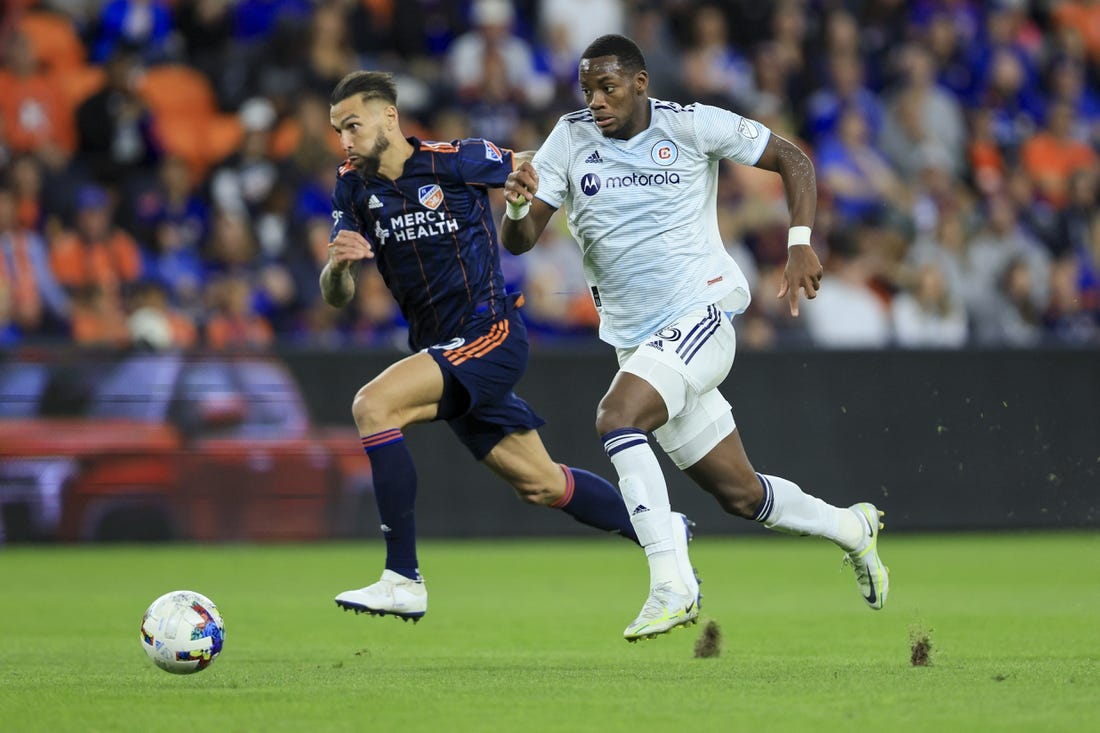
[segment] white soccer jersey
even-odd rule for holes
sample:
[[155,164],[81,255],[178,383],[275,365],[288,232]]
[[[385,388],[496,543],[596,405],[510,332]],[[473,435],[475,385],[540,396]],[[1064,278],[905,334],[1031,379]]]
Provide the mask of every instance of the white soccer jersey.
[[685,105],[651,99],[652,120],[648,128],[627,141],[603,136],[587,109],[562,116],[532,161],[540,179],[536,196],[554,208],[566,207],[569,228],[582,249],[585,275],[601,318],[600,338],[616,347],[632,347],[686,313],[725,299],[726,310],[743,311],[749,303],[749,288],[743,273],[724,249],[716,221],[718,162],[723,156],[743,165],[755,165],[772,133],[760,123],[720,108],[699,104]]

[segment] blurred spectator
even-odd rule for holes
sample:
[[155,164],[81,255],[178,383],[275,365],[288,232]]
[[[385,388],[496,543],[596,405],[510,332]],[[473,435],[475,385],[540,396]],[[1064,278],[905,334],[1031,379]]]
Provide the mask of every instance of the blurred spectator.
[[256,217],[263,211],[269,199],[276,190],[280,174],[279,167],[271,155],[272,132],[276,119],[275,109],[269,101],[261,97],[256,97],[245,103],[239,113],[245,134],[238,150],[219,165],[210,175],[210,196],[215,206],[221,210],[245,213],[251,217]]
[[318,3],[311,14],[307,57],[308,67],[305,89],[325,95],[347,74],[359,66],[358,56],[352,44],[343,4],[329,0]]
[[1097,205],[1100,200],[1100,171],[1078,172],[1071,177],[1069,185],[1069,203],[1059,214],[1055,239],[1059,246],[1052,250],[1056,256],[1068,255],[1076,258],[1079,266],[1080,281],[1079,286],[1088,301],[1088,307],[1100,309],[1100,209]]
[[154,280],[145,280],[135,286],[130,299],[131,311],[127,321],[129,336],[134,345],[158,351],[191,349],[197,344],[198,334],[194,321],[186,314],[170,306],[164,286]]
[[1041,309],[1045,304],[1048,296],[1047,287],[1051,259],[1049,253],[1026,228],[1020,225],[1015,206],[1009,197],[1001,195],[993,197],[987,201],[987,213],[985,223],[975,234],[969,244],[968,256],[971,266],[970,277],[976,280],[979,287],[989,289],[995,288],[997,279],[1008,267],[1010,262],[1018,260],[1026,264],[1034,279],[1032,286],[1036,308]]
[[270,323],[253,308],[253,293],[251,284],[244,274],[233,274],[222,277],[211,283],[209,290],[210,304],[213,312],[205,327],[205,345],[216,351],[259,350],[267,349],[274,341],[274,332]]
[[867,134],[870,140],[876,140],[883,123],[883,112],[880,101],[863,83],[864,79],[862,61],[859,57],[846,53],[838,53],[828,58],[828,84],[812,94],[806,104],[804,132],[809,139],[817,143],[837,134],[840,118],[847,110],[858,110],[868,128]]
[[1094,67],[1100,67],[1100,3],[1095,0],[1059,0],[1053,4],[1052,13],[1056,25],[1073,33],[1079,35]]
[[201,309],[201,296],[205,278],[206,265],[203,259],[202,248],[210,229],[210,215],[206,204],[198,195],[190,180],[189,172],[181,159],[168,157],[161,164],[157,185],[146,192],[135,204],[137,211],[137,223],[144,240],[151,245],[148,256],[150,276],[159,281],[166,290],[172,302],[184,309],[193,316],[198,316]]
[[1100,145],[1100,95],[1088,84],[1085,66],[1077,60],[1069,57],[1062,57],[1053,61],[1047,75],[1048,97],[1048,118],[1049,116],[1049,104],[1063,102],[1070,106],[1075,114],[1076,127],[1071,131],[1072,137],[1086,143],[1096,146]]
[[725,12],[717,5],[703,4],[695,10],[691,21],[692,39],[682,56],[682,75],[686,95],[693,100],[745,112],[755,95],[752,64],[731,42]]
[[817,149],[819,182],[823,184],[832,198],[837,213],[843,222],[852,223],[880,212],[889,206],[906,207],[906,192],[899,177],[895,174],[885,157],[872,143],[868,126],[860,110],[856,108],[846,108],[839,119],[836,135],[825,140]]
[[[493,89],[516,103],[542,108],[552,101],[553,89],[552,79],[536,67],[534,51],[528,42],[514,33],[515,12],[511,0],[475,0],[470,10],[474,28],[455,39],[447,52],[446,70],[456,88],[459,99],[471,103],[483,99],[488,81],[487,75],[494,72],[502,76],[503,89]],[[479,136],[491,137],[479,129]]]
[[898,345],[907,348],[957,348],[965,345],[968,338],[968,323],[966,310],[956,296],[948,289],[944,275],[936,264],[928,262],[918,268],[910,288],[900,293],[893,299],[891,308],[894,334]]
[[1018,56],[1009,50],[1001,49],[994,52],[984,79],[979,104],[989,110],[991,129],[998,146],[1011,162],[1015,162],[1020,147],[1026,139],[1032,135],[1043,112],[1042,99],[1029,84],[1024,67]]
[[0,297],[5,301],[1,306],[7,318],[8,328],[15,329],[22,334],[33,334],[51,326],[59,326],[67,323],[70,308],[68,298],[53,276],[45,243],[39,234],[20,225],[16,216],[16,203],[12,190],[5,184],[0,184],[0,285],[3,289]]
[[959,102],[951,93],[937,85],[932,55],[925,48],[913,43],[901,52],[903,76],[892,95],[887,107],[888,112],[881,142],[883,148],[899,168],[903,176],[911,182],[925,161],[935,160],[949,169],[954,176],[964,172],[967,129]]
[[1038,195],[1055,209],[1062,209],[1068,202],[1068,183],[1073,174],[1080,171],[1096,171],[1098,164],[1098,155],[1091,146],[1073,137],[1075,114],[1073,107],[1065,102],[1055,102],[1048,110],[1047,123],[1041,131],[1026,140],[1021,153],[1023,167],[1036,185]]
[[75,227],[73,231],[60,233],[50,243],[50,264],[57,281],[70,290],[82,292],[81,305],[98,314],[106,313],[105,307],[119,300],[124,285],[137,281],[143,273],[143,263],[140,249],[132,237],[113,223],[113,205],[108,191],[96,186],[88,185],[81,189],[78,195]]
[[[182,42],[184,56],[188,63],[203,73],[214,88],[221,92],[220,79],[236,66],[240,60],[231,56],[231,42],[233,31],[232,0],[195,0],[191,2],[176,3],[175,24]],[[219,92],[219,99],[225,101]]]
[[[650,95],[656,98],[687,103],[694,101],[683,96],[678,70],[680,56],[668,18],[668,14],[652,3],[642,2],[625,18],[629,26],[626,32],[644,51],[650,79]],[[571,109],[581,106],[576,85],[576,69],[579,58],[579,53],[566,70],[557,75],[566,82],[571,93],[564,101],[566,107]]]
[[139,50],[144,61],[148,63],[159,63],[174,58],[179,52],[174,46],[174,22],[171,6],[164,0],[109,0],[102,7],[96,23],[96,39],[92,47],[91,60],[96,63],[102,63],[111,58],[120,46],[127,45]]
[[591,334],[598,326],[598,318],[585,276],[579,248],[565,229],[559,217],[558,223],[546,229],[537,246],[525,255],[526,275],[523,286],[526,302],[523,313],[534,338],[551,339],[555,337]]
[[355,346],[368,347],[385,347],[407,350],[407,327],[394,299],[377,268],[372,266],[364,266],[360,272],[355,298],[351,304],[352,312],[347,326],[349,343]]
[[76,123],[78,135],[77,160],[86,167],[93,178],[106,185],[119,185],[136,176],[151,172],[160,154],[159,145],[153,129],[154,125],[152,114],[138,93],[138,80],[142,71],[139,58],[132,50],[120,46],[106,64],[107,82],[105,87],[85,100],[76,111]]
[[973,61],[973,50],[962,35],[952,16],[946,12],[938,12],[931,18],[922,39],[928,52],[933,56],[937,82],[951,92],[962,102],[970,104],[975,100],[979,87],[980,74]]
[[1081,281],[1079,261],[1070,255],[1055,262],[1051,269],[1050,290],[1051,297],[1043,318],[1045,331],[1055,343],[1080,346],[1087,345],[1100,345],[1100,311],[1094,301],[1088,302],[1079,287]]
[[1008,262],[997,278],[995,291],[977,302],[972,311],[976,344],[990,346],[1030,347],[1037,345],[1042,337],[1041,317],[1046,304],[1036,305],[1039,299],[1037,277],[1024,259],[1013,259]]
[[78,346],[122,349],[130,346],[130,333],[127,318],[120,299],[117,294],[105,291],[98,283],[93,282],[77,287],[73,294],[72,325],[72,340]]
[[889,345],[891,338],[891,327],[889,307],[874,291],[870,285],[873,270],[866,254],[859,253],[852,232],[834,229],[829,238],[824,285],[811,306],[802,310],[808,332],[815,345],[827,348],[881,348]]
[[0,115],[3,119],[3,134],[6,146],[12,153],[32,153],[55,170],[63,167],[74,148],[75,138],[71,113],[62,90],[56,80],[38,68],[29,39],[16,30],[7,37],[4,66],[0,70]]

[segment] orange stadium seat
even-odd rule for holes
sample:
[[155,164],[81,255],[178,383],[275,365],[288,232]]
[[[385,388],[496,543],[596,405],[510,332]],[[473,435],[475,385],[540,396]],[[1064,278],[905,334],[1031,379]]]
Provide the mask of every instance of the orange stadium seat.
[[63,72],[84,67],[86,63],[86,51],[71,21],[63,15],[46,11],[30,11],[19,20],[17,27],[30,40],[36,60],[49,73]]
[[70,108],[76,110],[83,102],[103,88],[106,83],[106,73],[102,67],[94,65],[88,65],[55,74],[54,79]]
[[158,136],[166,152],[181,159],[185,164],[195,181],[201,180],[212,167],[236,150],[244,134],[240,121],[235,114],[214,114],[206,116],[192,117],[176,115],[158,115],[155,123]]
[[160,117],[177,116],[192,118],[212,116],[217,110],[215,94],[207,78],[200,72],[193,68],[178,64],[166,64],[150,67],[146,72],[140,86],[140,94],[155,114]]

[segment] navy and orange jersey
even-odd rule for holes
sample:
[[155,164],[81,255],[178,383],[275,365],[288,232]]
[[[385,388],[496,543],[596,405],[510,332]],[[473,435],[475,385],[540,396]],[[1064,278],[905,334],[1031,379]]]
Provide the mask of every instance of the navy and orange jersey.
[[513,167],[513,152],[481,139],[464,139],[447,143],[422,141],[410,136],[414,151],[397,180],[374,176],[367,182],[349,162],[341,165],[333,197],[333,239],[343,229],[357,230],[372,245],[379,270],[410,326],[409,342],[414,351],[454,339],[482,321],[495,322],[507,316],[506,294],[499,256],[497,235],[488,195],[488,187],[501,188]]

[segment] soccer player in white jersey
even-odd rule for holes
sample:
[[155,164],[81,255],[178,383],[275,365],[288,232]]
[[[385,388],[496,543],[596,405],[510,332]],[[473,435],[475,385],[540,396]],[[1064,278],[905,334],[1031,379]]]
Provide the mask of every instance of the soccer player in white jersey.
[[723,109],[699,104],[684,106],[649,98],[644,57],[634,41],[612,34],[596,39],[582,55],[577,72],[587,108],[562,117],[532,161],[519,166],[507,179],[501,241],[515,255],[533,247],[554,211],[565,205],[570,229],[580,246],[587,280],[601,318],[600,337],[615,348],[620,368],[597,409],[596,427],[619,478],[619,487],[650,565],[650,593],[639,616],[623,631],[628,641],[652,637],[698,619],[698,583],[677,565],[667,486],[647,438],[650,431],[676,465],[717,500],[725,511],[787,533],[825,537],[839,545],[854,568],[860,593],[871,608],[882,609],[888,593],[888,572],[876,552],[882,512],[866,501],[841,509],[809,494],[786,478],[756,473],[745,453],[729,405],[717,389],[731,369],[736,347],[732,316],[745,310],[751,298],[744,275],[724,250],[717,226],[716,193],[720,158],[776,172],[782,177],[791,214],[787,265],[778,297],[787,299],[793,316],[798,314],[800,292],[814,299],[823,271],[809,240],[817,204],[814,167],[803,151],[759,123]]

